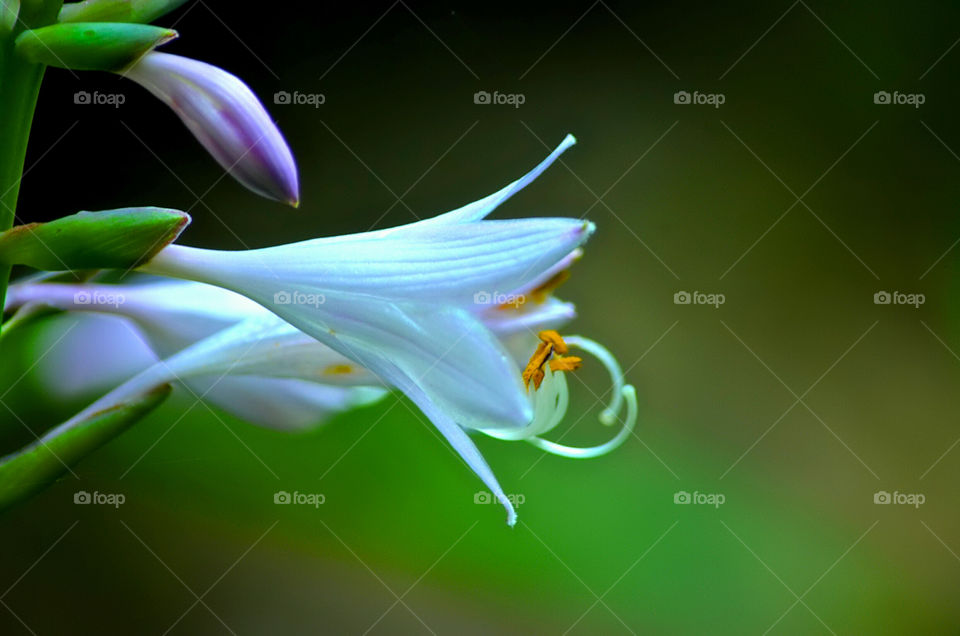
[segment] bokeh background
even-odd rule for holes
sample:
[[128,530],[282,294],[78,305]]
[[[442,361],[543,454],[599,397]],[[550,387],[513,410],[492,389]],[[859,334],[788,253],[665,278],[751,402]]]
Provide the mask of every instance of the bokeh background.
[[[495,214],[587,216],[599,229],[560,295],[577,303],[580,317],[569,331],[590,335],[615,351],[641,396],[637,436],[612,455],[587,462],[551,457],[525,444],[477,440],[507,492],[524,496],[516,529],[505,526],[501,507],[473,503],[480,485],[407,402],[392,398],[300,436],[259,429],[197,404],[184,393],[78,466],[77,473],[0,517],[0,630],[4,633],[278,633],[639,634],[956,633],[960,624],[960,516],[957,512],[960,339],[958,312],[960,126],[957,122],[960,8],[948,3],[779,2],[649,4],[608,1],[535,5],[508,3],[190,3],[160,21],[182,33],[166,50],[215,63],[243,77],[268,105],[300,161],[303,203],[297,212],[257,198],[224,175],[168,110],[137,86],[113,76],[51,70],[44,81],[18,214],[27,222],[84,210],[150,204],[189,210],[195,220],[181,241],[232,250],[394,225],[446,211],[490,193],[529,169],[570,131],[580,140],[559,163]],[[0,438],[8,451],[32,439],[19,419],[37,431],[58,422],[132,372],[132,367],[92,358],[78,368],[65,368],[78,338],[124,337],[114,324],[88,320],[57,342],[74,318],[60,316],[31,329],[4,355]],[[561,435],[566,443],[596,443],[609,434],[594,419],[604,377],[587,368]],[[73,505],[77,490],[125,494],[121,508]],[[321,507],[273,505],[278,490],[325,494]],[[119,108],[74,104],[81,89],[126,96]],[[675,293],[724,294],[721,307],[674,304]],[[874,304],[881,291],[924,294],[922,306]],[[277,91],[324,96],[322,106],[274,104]],[[477,90],[524,96],[521,106],[474,103]],[[920,506],[874,503],[877,492],[924,495]],[[679,492],[724,495],[720,506],[674,503]],[[677,91],[723,96],[723,105],[674,103]],[[874,103],[877,91],[923,96],[923,105]]]

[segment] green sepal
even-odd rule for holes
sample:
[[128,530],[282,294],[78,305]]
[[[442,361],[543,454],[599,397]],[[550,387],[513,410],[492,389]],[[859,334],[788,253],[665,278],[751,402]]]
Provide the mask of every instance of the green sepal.
[[84,0],[86,1],[64,4],[57,20],[62,23],[75,22],[125,22],[148,23],[177,8],[186,2],[186,0]]
[[62,432],[49,434],[19,451],[0,460],[0,511],[41,491],[64,474],[86,456],[114,438],[148,414],[165,400],[171,391],[170,384],[164,384],[143,395],[103,411],[92,414],[89,418]]
[[5,35],[11,33],[16,25],[19,16],[20,8],[20,0],[0,0],[0,35]]
[[156,47],[178,37],[176,30],[156,26],[118,22],[88,22],[83,23],[58,24],[25,31],[16,38],[16,51],[22,57],[33,62],[63,68],[78,70],[121,71]]
[[88,269],[131,269],[148,261],[164,247],[175,240],[191,220],[187,213],[170,209],[151,207],[141,207],[92,212],[82,212],[45,223],[36,223],[18,226],[0,234],[0,265],[23,265],[46,271],[64,271]]

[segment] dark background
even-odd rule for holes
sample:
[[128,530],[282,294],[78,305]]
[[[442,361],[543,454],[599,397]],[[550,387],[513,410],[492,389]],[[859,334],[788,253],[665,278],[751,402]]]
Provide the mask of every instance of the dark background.
[[[507,529],[500,508],[472,504],[479,484],[410,409],[392,399],[302,436],[254,428],[180,397],[78,466],[77,473],[0,518],[0,631],[123,633],[169,633],[366,633],[502,633],[957,633],[960,521],[957,511],[960,332],[956,325],[960,127],[957,122],[960,8],[950,3],[808,3],[336,3],[190,3],[159,21],[182,34],[164,50],[217,64],[246,80],[277,119],[301,166],[302,204],[298,211],[257,198],[223,174],[168,109],[139,87],[115,76],[50,69],[43,84],[18,212],[25,223],[78,211],[150,204],[189,210],[194,220],[181,242],[232,250],[394,225],[448,210],[488,194],[528,170],[570,131],[581,143],[496,216],[587,216],[599,229],[560,295],[577,303],[581,318],[569,329],[602,341],[619,356],[642,399],[638,436],[609,457],[581,462],[546,456],[529,446],[484,439],[478,442],[507,492],[525,495],[517,528]],[[62,419],[130,372],[119,367],[85,390],[45,386],[51,374],[90,380],[105,360],[69,370],[57,352],[86,331],[52,347],[72,318],[58,318],[27,334],[4,365],[3,436],[10,450],[29,438],[17,418],[38,429]],[[325,493],[322,509],[273,506],[276,490]],[[74,491],[125,493],[122,508],[73,505]],[[74,104],[77,90],[124,94],[120,108]],[[724,293],[721,308],[673,304],[675,292]],[[679,90],[724,94],[721,108],[673,103]],[[724,494],[722,507],[674,505],[677,491]],[[524,94],[521,107],[474,104],[478,90]],[[594,444],[606,435],[589,415],[563,441]],[[276,91],[324,94],[321,107],[273,104]],[[922,507],[873,504],[877,491],[924,494]],[[923,306],[875,305],[878,291],[923,293]],[[925,95],[922,107],[874,104],[876,91]],[[580,389],[567,422],[574,423],[595,401]],[[604,389],[602,376],[586,374],[594,392]]]

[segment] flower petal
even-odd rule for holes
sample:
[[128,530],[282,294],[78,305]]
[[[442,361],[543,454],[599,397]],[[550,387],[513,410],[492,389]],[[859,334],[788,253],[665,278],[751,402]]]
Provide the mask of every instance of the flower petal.
[[191,379],[185,382],[194,394],[203,396],[203,400],[247,422],[274,429],[290,431],[306,430],[318,426],[334,415],[351,409],[378,401],[390,392],[386,389],[378,387],[350,387],[332,386],[300,379],[237,375],[224,377],[212,376]]
[[565,150],[576,143],[575,137],[568,133],[559,146],[544,160],[524,176],[498,191],[481,199],[462,207],[438,216],[420,221],[416,225],[429,225],[453,223],[463,223],[481,220],[487,216],[502,203],[521,190],[534,180],[552,164]]
[[402,372],[385,369],[384,374],[413,401],[429,419],[471,469],[481,480],[507,511],[507,524],[511,527],[515,525],[517,518],[516,512],[511,502],[504,492],[496,477],[474,443],[461,427],[449,416],[445,409],[439,407],[415,384],[410,382]]
[[569,218],[539,218],[532,219],[485,221],[471,224],[411,225],[398,228],[388,235],[376,232],[318,239],[256,250],[229,252],[198,250],[175,245],[165,249],[146,269],[155,272],[158,264],[172,258],[194,261],[204,280],[215,284],[242,276],[247,284],[271,290],[270,294],[297,291],[328,296],[338,293],[351,293],[390,299],[405,299],[470,306],[474,304],[474,294],[510,291],[527,287],[568,257],[596,230],[592,223]]

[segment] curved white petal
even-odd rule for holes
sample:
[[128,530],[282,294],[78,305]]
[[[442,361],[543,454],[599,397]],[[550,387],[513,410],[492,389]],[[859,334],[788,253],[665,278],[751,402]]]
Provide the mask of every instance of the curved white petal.
[[506,200],[524,188],[535,179],[544,171],[567,149],[576,143],[575,137],[568,133],[559,146],[544,160],[524,176],[498,191],[472,203],[444,214],[418,222],[414,225],[431,225],[453,223],[464,223],[483,219]]
[[[571,303],[550,298],[542,303],[525,303],[516,308],[493,308],[487,310],[480,316],[484,323],[498,335],[501,339],[505,339],[515,334],[523,334],[527,336],[532,336],[542,330],[549,329],[558,330],[573,320],[576,316],[575,306]],[[527,348],[524,353],[528,357],[531,349]]]
[[362,386],[352,387],[332,386],[301,379],[238,375],[225,377],[211,376],[190,379],[185,382],[193,393],[204,400],[245,421],[268,428],[290,431],[306,430],[320,425],[332,416],[356,407],[372,404],[388,394],[388,389]]
[[[146,269],[151,272],[173,259],[196,269],[192,274],[215,284],[234,283],[242,277],[245,287],[255,286],[271,295],[296,292],[323,296],[334,293],[351,293],[387,298],[472,305],[475,294],[500,290],[505,292],[526,287],[567,259],[588,239],[595,229],[592,223],[566,218],[537,218],[417,227],[408,225],[387,236],[374,232],[318,239],[251,251],[220,252],[173,245],[158,254]],[[228,286],[237,291],[243,288],[232,284]]]
[[121,315],[135,320],[160,357],[167,357],[196,341],[246,319],[271,315],[269,311],[250,299],[225,289],[194,282],[165,280],[133,285],[38,283],[23,283],[11,285],[7,301],[14,306],[32,302],[39,303],[66,311],[79,311]]
[[504,492],[492,470],[474,443],[459,424],[452,418],[446,410],[433,403],[428,396],[417,384],[412,382],[398,369],[392,369],[388,366],[383,369],[386,379],[405,393],[421,410],[447,440],[468,466],[481,480],[504,507],[507,513],[507,524],[512,527],[516,524],[517,516],[514,507]]

